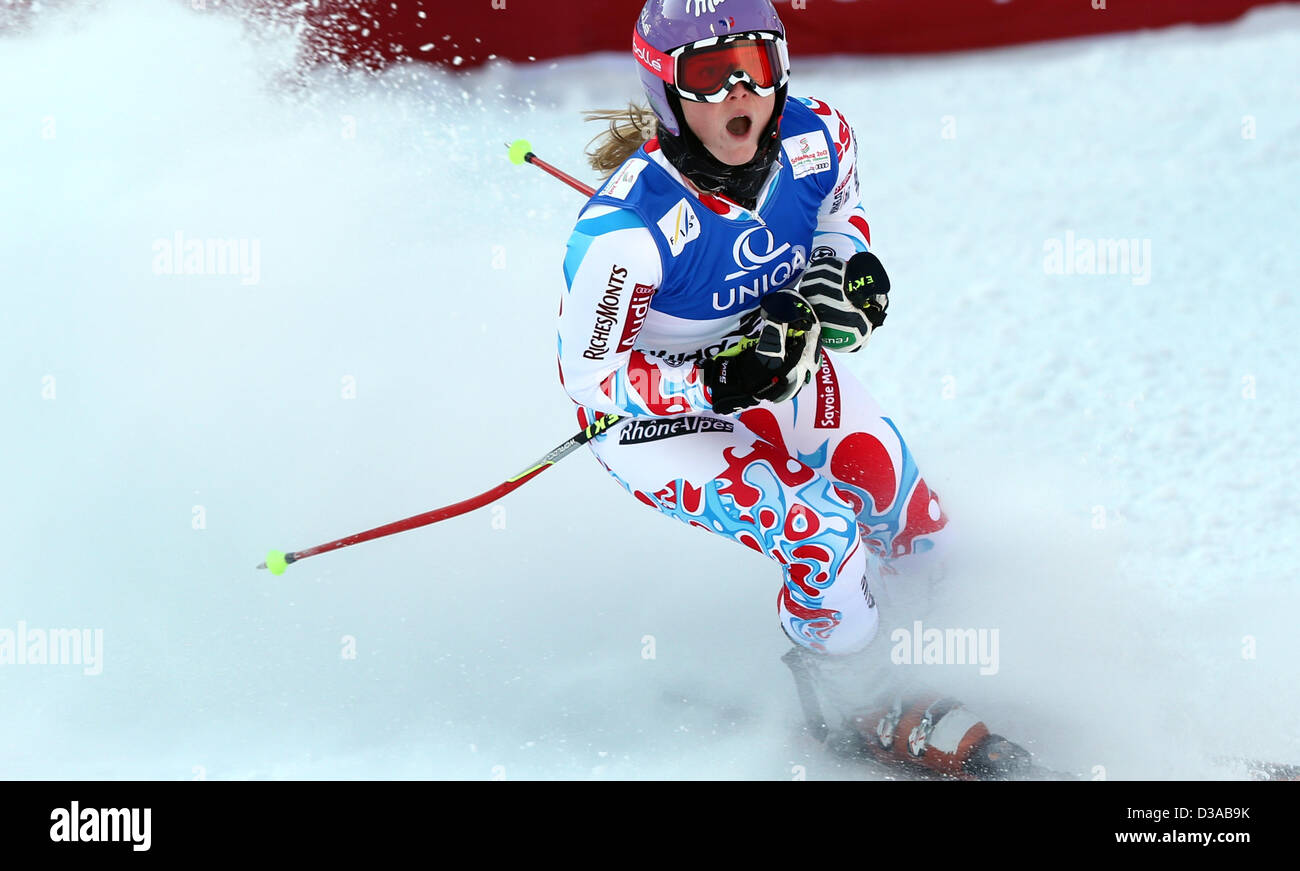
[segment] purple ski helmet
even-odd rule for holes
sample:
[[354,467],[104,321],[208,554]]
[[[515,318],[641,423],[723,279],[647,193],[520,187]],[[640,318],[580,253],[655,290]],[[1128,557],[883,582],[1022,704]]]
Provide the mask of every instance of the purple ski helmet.
[[[674,137],[682,135],[685,122],[675,107],[684,89],[669,83],[674,77],[675,52],[699,42],[719,41],[742,34],[762,34],[771,39],[774,49],[773,64],[779,96],[770,127],[776,130],[784,100],[784,87],[789,75],[788,53],[785,42],[785,30],[771,0],[647,0],[634,27],[633,47],[638,63],[638,73],[651,107],[664,129]],[[751,87],[755,84],[740,72],[732,80],[748,80]],[[756,89],[762,96],[774,89]]]

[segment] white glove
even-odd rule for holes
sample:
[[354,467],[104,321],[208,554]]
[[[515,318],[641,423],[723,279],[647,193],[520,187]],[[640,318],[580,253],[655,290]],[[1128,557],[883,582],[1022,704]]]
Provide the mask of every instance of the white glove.
[[889,279],[879,259],[869,252],[859,252],[847,261],[834,257],[823,257],[811,261],[800,279],[799,292],[812,306],[822,326],[820,342],[828,349],[843,352],[855,352],[864,346],[873,330],[883,323],[888,305]]

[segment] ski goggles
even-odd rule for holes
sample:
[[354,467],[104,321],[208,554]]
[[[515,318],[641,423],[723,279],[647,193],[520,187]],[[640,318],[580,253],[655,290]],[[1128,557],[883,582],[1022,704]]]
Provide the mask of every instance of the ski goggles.
[[634,29],[634,52],[640,64],[666,83],[673,86],[682,98],[697,102],[719,103],[726,99],[732,87],[739,83],[746,83],[760,97],[770,96],[789,79],[788,51],[785,40],[777,33],[762,31],[707,38],[677,48],[666,54],[650,46]]

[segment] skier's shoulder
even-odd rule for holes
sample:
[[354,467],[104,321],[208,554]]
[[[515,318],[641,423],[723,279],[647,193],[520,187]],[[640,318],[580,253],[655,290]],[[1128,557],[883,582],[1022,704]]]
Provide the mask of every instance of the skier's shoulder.
[[605,272],[609,264],[636,264],[640,270],[659,271],[659,256],[657,246],[645,221],[638,212],[628,208],[601,202],[589,202],[580,214],[568,241],[564,264],[565,275],[571,288],[581,269],[586,264],[586,271]]
[[698,195],[664,156],[656,139],[651,139],[630,156],[601,183],[582,211],[575,232],[584,232],[588,235],[636,226],[645,232],[637,234],[636,244],[662,247],[664,257],[676,257],[684,244],[699,235],[698,210],[700,206]]
[[652,223],[645,205],[644,190],[638,190],[639,180],[650,164],[645,151],[640,149],[631,155],[600,184],[578,214],[567,248],[564,265],[566,277],[571,288],[584,264],[583,274],[602,276],[627,268],[633,269],[639,281],[657,281],[662,269],[658,244],[652,233]]
[[593,198],[582,209],[579,213],[572,233],[594,238],[617,233],[624,230],[648,230],[646,223],[638,211],[625,205],[599,201]]
[[838,124],[849,125],[848,118],[842,109],[834,103],[814,96],[797,96],[791,95],[788,99],[786,113],[792,112],[796,117],[810,115],[818,120],[824,126],[833,133]]
[[596,186],[586,203],[579,212],[575,232],[584,232],[588,235],[601,235],[605,232],[636,227],[647,228],[644,211],[639,204],[645,192],[641,179],[651,162],[643,146],[632,152]]
[[829,144],[834,146],[837,161],[843,158],[853,145],[853,131],[848,117],[837,106],[816,97],[800,97],[790,96],[782,123],[782,135],[787,138],[796,134],[825,133]]
[[589,201],[589,206],[600,204],[618,207],[639,214],[648,225],[652,213],[661,200],[677,198],[683,185],[677,173],[664,157],[657,139],[650,139],[625,159],[598,187]]

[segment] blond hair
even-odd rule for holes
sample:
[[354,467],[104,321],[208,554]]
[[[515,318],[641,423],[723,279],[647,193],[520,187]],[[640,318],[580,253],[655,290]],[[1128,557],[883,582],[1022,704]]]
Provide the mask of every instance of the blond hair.
[[593,138],[586,153],[590,167],[605,175],[610,174],[647,141],[655,137],[657,133],[657,119],[649,107],[629,102],[627,109],[607,110],[592,110],[584,113],[584,121],[607,121],[610,127]]

